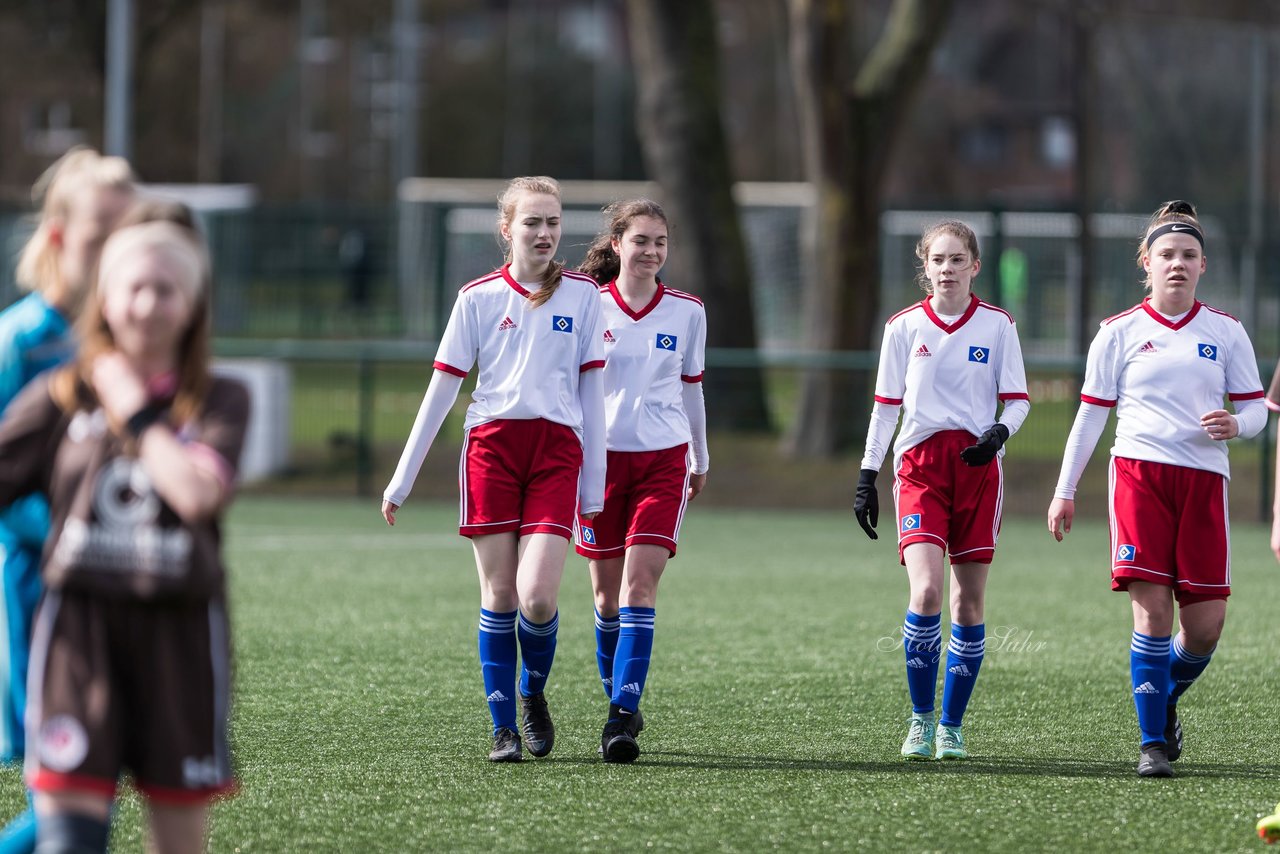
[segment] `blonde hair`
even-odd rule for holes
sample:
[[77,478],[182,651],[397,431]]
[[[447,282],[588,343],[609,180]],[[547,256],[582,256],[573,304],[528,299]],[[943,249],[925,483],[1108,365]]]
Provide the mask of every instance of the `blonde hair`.
[[964,242],[970,254],[972,263],[980,260],[979,248],[976,233],[966,224],[958,220],[943,220],[932,225],[924,231],[915,248],[915,254],[920,263],[916,279],[921,288],[932,295],[932,285],[926,273],[929,246],[936,238],[944,234],[952,235]]
[[579,270],[601,284],[606,284],[616,278],[620,271],[621,259],[612,246],[613,240],[620,240],[635,219],[642,217],[650,217],[661,221],[664,225],[668,224],[665,213],[659,204],[647,198],[641,198],[612,203],[603,209],[607,222],[606,229],[597,236],[589,248]]
[[77,147],[70,150],[46,170],[32,187],[32,199],[39,211],[35,231],[22,250],[16,270],[16,279],[19,285],[29,290],[46,293],[51,289],[64,287],[53,234],[55,226],[65,222],[70,213],[75,198],[86,189],[111,188],[132,194],[136,178],[127,161],[120,157],[102,155],[88,147]]
[[[558,202],[562,199],[559,183],[555,179],[545,176],[527,176],[512,179],[498,198],[498,217],[499,235],[503,234],[501,228],[509,226],[514,218],[516,206],[521,194],[526,192],[553,196]],[[542,306],[552,297],[561,280],[561,273],[564,267],[563,261],[553,259],[544,273],[539,290],[529,295],[528,299],[534,307]],[[507,264],[512,262],[512,251],[508,240],[504,257]]]
[[74,362],[58,371],[52,379],[51,390],[54,401],[66,412],[95,408],[98,403],[92,382],[92,367],[97,356],[116,350],[114,338],[103,314],[103,290],[100,279],[124,256],[139,252],[160,252],[180,266],[194,285],[192,316],[178,344],[178,385],[171,410],[174,423],[181,425],[199,414],[210,385],[210,294],[207,286],[209,262],[206,246],[197,233],[170,221],[161,220],[137,225],[115,231],[104,246],[102,262],[77,325],[79,352]]
[[[1147,241],[1152,231],[1168,223],[1185,223],[1192,226],[1202,235],[1204,230],[1198,218],[1194,204],[1184,200],[1171,200],[1164,203],[1153,212],[1139,237],[1136,263],[1139,269],[1144,271],[1144,260],[1149,254]],[[1149,289],[1151,285],[1150,275],[1145,273],[1144,286]]]

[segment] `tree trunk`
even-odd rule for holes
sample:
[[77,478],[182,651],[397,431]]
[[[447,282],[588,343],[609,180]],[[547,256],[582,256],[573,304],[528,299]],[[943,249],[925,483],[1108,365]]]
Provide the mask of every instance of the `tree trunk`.
[[[847,56],[851,42],[848,4],[840,0],[790,0],[792,69],[797,92],[806,176],[815,190],[815,201],[807,216],[805,241],[808,263],[804,301],[805,326],[814,350],[864,351],[873,349],[880,310],[880,235],[881,191],[897,131],[928,66],[928,59],[943,30],[951,0],[894,0],[884,32],[855,77],[850,75]],[[794,455],[826,457],[857,446],[863,438],[870,406],[873,377],[861,371],[826,369],[808,371],[803,378],[797,419],[786,444]]]
[[[732,192],[732,178],[727,142],[719,110],[720,86],[715,21],[711,0],[627,0],[629,28],[638,89],[637,121],[647,169],[663,189],[663,199],[670,219],[673,286],[696,293],[703,299],[708,317],[708,347],[755,350],[757,343],[750,275],[742,230]],[[761,370],[757,367],[719,367],[708,371],[705,380],[709,426],[740,431],[768,431],[769,420]]]

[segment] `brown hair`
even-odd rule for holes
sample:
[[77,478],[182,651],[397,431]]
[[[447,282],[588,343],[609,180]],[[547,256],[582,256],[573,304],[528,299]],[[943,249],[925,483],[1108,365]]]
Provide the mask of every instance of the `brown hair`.
[[[555,179],[545,176],[527,176],[512,179],[498,198],[498,223],[500,236],[502,227],[509,226],[514,217],[517,203],[521,194],[525,192],[550,195],[560,202],[561,196],[559,184]],[[560,283],[564,265],[562,261],[552,259],[543,276],[539,290],[529,295],[528,299],[535,308],[544,304],[553,296]],[[505,261],[509,264],[512,259],[512,251],[508,241],[505,251]]]
[[964,242],[973,262],[980,260],[980,254],[976,233],[966,224],[958,220],[943,220],[932,225],[924,231],[915,248],[915,254],[920,263],[916,279],[921,288],[932,295],[932,285],[926,273],[929,246],[940,235],[947,234],[955,237]]
[[[186,242],[185,248],[194,252],[200,265],[202,279],[196,293],[192,315],[178,346],[178,383],[171,410],[174,423],[182,424],[199,414],[210,385],[210,292],[208,286],[208,255],[204,242],[196,232],[166,218],[174,227],[166,233],[168,239]],[[98,403],[92,382],[92,368],[96,358],[115,349],[114,338],[103,314],[99,271],[95,275],[94,282],[77,325],[79,351],[75,362],[57,371],[51,382],[51,395],[63,412],[95,408]],[[137,246],[134,251],[154,251],[154,244]],[[123,229],[117,229],[104,247],[104,255],[111,242]]]
[[604,208],[603,213],[607,221],[607,227],[592,242],[579,270],[601,284],[606,284],[616,278],[620,271],[621,259],[612,246],[612,240],[620,240],[633,221],[640,217],[652,217],[668,225],[666,214],[659,204],[647,198],[641,198],[632,200],[616,202]]
[[136,179],[127,161],[117,156],[104,156],[90,148],[78,146],[71,149],[48,168],[33,185],[32,199],[39,211],[34,232],[21,251],[15,274],[17,283],[28,290],[46,293],[52,289],[59,290],[65,286],[58,260],[58,250],[52,236],[56,226],[64,222],[70,213],[74,198],[86,188],[111,188],[131,193]]
[[[1139,269],[1144,269],[1144,260],[1148,254],[1147,238],[1153,230],[1167,223],[1181,222],[1191,225],[1203,236],[1204,229],[1197,217],[1195,206],[1190,202],[1183,200],[1170,200],[1160,205],[1150,217],[1139,238],[1136,262]],[[1144,286],[1150,288],[1151,284],[1149,274],[1144,280]]]

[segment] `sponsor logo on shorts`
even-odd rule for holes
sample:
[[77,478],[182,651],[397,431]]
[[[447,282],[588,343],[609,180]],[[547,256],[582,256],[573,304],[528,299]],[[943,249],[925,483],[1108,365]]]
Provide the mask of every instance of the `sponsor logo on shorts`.
[[553,315],[552,320],[552,327],[553,331],[567,333],[572,333],[573,329],[573,317],[559,316]]
[[1137,686],[1134,690],[1134,694],[1158,694],[1161,692],[1149,681]]
[[55,772],[68,772],[78,768],[88,754],[89,742],[86,730],[78,720],[68,715],[57,715],[46,721],[40,729],[38,751],[40,764]]
[[656,338],[656,345],[658,349],[675,352],[678,340],[677,336],[664,333],[657,333]]
[[1116,556],[1116,561],[1131,561],[1135,559],[1136,555],[1136,546],[1129,544],[1120,544],[1117,549]]
[[921,513],[907,515],[902,517],[900,528],[903,533],[918,530],[921,525]]
[[586,544],[596,544],[596,538],[593,529],[585,526],[580,527],[583,542]]
[[1218,348],[1214,345],[1209,343],[1198,343],[1197,346],[1199,356],[1215,362],[1216,360]]
[[989,348],[978,346],[969,347],[968,356],[968,361],[985,364],[989,363]]
[[182,761],[183,782],[186,787],[195,789],[216,787],[222,784],[224,780],[218,763],[212,755],[203,757],[185,757]]

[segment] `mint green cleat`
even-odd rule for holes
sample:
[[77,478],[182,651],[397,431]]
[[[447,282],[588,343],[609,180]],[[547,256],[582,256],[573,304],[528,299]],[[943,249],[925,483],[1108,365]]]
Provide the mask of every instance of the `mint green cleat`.
[[936,750],[935,759],[942,760],[967,759],[968,754],[964,746],[964,742],[959,726],[938,725],[936,736]]
[[932,759],[935,734],[935,721],[932,712],[923,714],[913,714],[910,720],[909,731],[901,749],[901,754],[904,759],[911,761],[928,760]]

